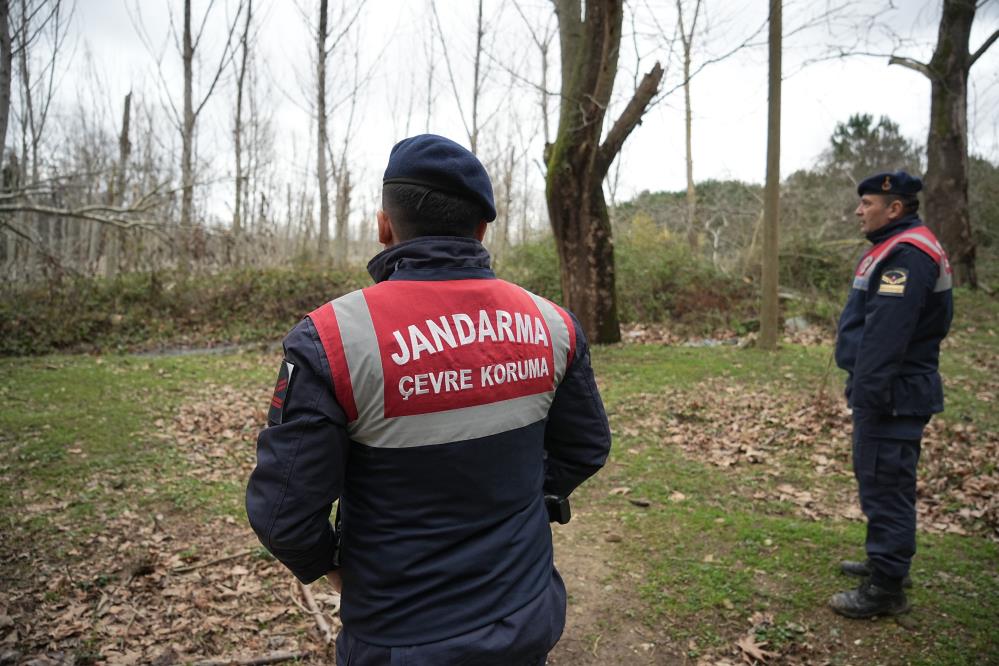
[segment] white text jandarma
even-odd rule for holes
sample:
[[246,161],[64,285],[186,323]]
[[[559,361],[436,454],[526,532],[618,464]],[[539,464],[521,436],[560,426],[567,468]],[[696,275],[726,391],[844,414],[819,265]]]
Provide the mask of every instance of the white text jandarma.
[[541,317],[502,310],[489,311],[480,309],[475,318],[464,313],[440,316],[438,320],[426,319],[422,327],[413,323],[404,331],[398,328],[392,334],[401,351],[390,354],[392,361],[401,366],[413,360],[417,360],[424,354],[430,355],[441,352],[446,348],[452,349],[470,344],[490,341],[550,346],[547,330]]

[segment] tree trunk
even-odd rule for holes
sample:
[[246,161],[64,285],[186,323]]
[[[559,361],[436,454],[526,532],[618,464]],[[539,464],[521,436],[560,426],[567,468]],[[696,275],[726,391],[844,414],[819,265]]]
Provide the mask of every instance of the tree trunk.
[[[119,157],[109,203],[113,205],[120,205],[124,200],[124,192],[126,184],[126,171],[131,149],[129,138],[131,103],[132,92],[125,95],[121,131],[119,138]],[[117,273],[120,260],[121,230],[116,228],[107,228],[106,233],[105,274],[106,278],[113,278]]]
[[976,0],[944,0],[936,47],[929,63],[925,64],[909,58],[892,56],[888,64],[899,64],[919,72],[928,77],[931,83],[931,113],[927,144],[927,168],[925,176],[925,219],[928,226],[937,234],[948,253],[954,269],[954,285],[978,286],[976,270],[976,246],[971,229],[968,200],[967,101],[967,85],[970,68],[999,38],[999,30],[994,31],[974,54],[969,52],[970,34],[976,11]]
[[329,251],[329,205],[328,178],[326,156],[327,140],[326,79],[326,65],[327,59],[326,44],[327,34],[328,0],[321,0],[319,25],[317,35],[317,169],[320,211],[318,250],[319,258],[325,258]]
[[236,265],[240,264],[240,241],[242,233],[242,213],[244,206],[243,199],[244,195],[243,188],[245,180],[243,170],[242,129],[243,131],[242,112],[244,87],[248,55],[248,43],[252,14],[252,0],[248,0],[243,33],[241,37],[242,54],[237,79],[237,92],[234,127],[235,173],[235,199],[233,209],[232,236],[234,240]]
[[693,175],[692,140],[692,119],[690,77],[691,53],[695,30],[701,4],[701,0],[696,1],[693,18],[688,32],[684,26],[683,5],[682,0],[677,0],[677,8],[683,51],[683,83],[685,106],[686,171],[687,184],[686,199],[687,226],[688,242],[692,251],[696,253],[699,249],[698,231],[696,227],[696,191]]
[[779,322],[778,283],[778,249],[780,161],[782,28],[782,0],[771,0],[769,24],[769,46],[767,167],[766,172],[762,269],[762,289],[759,343],[760,349],[771,350],[777,347]]
[[195,122],[195,116],[193,108],[193,56],[194,52],[191,28],[191,0],[184,0],[184,28],[182,52],[184,81],[183,98],[181,177],[181,204],[179,238],[179,250],[181,269],[187,271],[190,267],[190,262],[188,242],[193,215],[193,194],[194,180],[193,149]]
[[944,4],[936,47],[929,65],[931,72],[931,113],[927,144],[927,170],[925,176],[925,216],[927,224],[937,234],[948,253],[953,266],[955,284],[977,287],[975,264],[976,247],[971,232],[968,200],[967,89],[970,62],[969,45],[971,28],[975,13],[975,0],[946,0]]
[[0,168],[4,166],[3,153],[5,147],[9,116],[11,96],[11,87],[13,60],[12,43],[10,28],[10,5],[9,0],[0,0]]
[[335,218],[336,228],[334,254],[334,265],[341,268],[346,266],[349,252],[349,218],[352,188],[351,175],[346,160],[346,149],[337,172],[336,185],[337,193],[335,207]]
[[473,154],[477,154],[479,130],[478,121],[478,111],[481,86],[480,76],[482,47],[482,40],[484,35],[483,24],[483,0],[479,0],[478,7],[476,30],[476,48],[474,62],[474,72],[472,106],[471,130],[470,137],[470,149]]
[[621,338],[617,309],[612,231],[602,186],[608,170],[627,137],[640,121],[647,105],[657,91],[663,72],[658,62],[644,77],[629,103],[601,143],[601,133],[617,70],[623,15],[622,0],[588,0],[584,20],[580,0],[554,0],[559,24],[562,69],[561,106],[556,141],[547,149],[546,201],[560,259],[560,272],[564,306],[575,313],[588,337],[598,343],[616,342]]

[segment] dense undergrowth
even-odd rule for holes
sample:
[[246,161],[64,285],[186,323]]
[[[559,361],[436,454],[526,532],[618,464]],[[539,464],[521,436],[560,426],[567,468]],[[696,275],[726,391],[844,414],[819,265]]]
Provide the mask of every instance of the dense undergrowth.
[[291,325],[322,302],[368,283],[362,270],[344,272],[305,266],[281,269],[239,269],[212,275],[183,275],[175,273],[149,273],[125,275],[113,280],[95,279],[71,279],[8,291],[0,295],[0,355],[29,355],[63,351],[99,351],[145,349],[167,346],[203,346],[279,339]]
[[[211,275],[164,272],[123,275],[115,279],[69,278],[44,284],[9,286],[0,291],[0,355],[35,355],[56,352],[131,351],[178,347],[201,347],[225,344],[277,341],[302,317],[322,302],[371,283],[362,266],[339,271],[307,263],[281,268],[234,269]],[[757,312],[759,287],[755,276],[722,271],[690,251],[685,242],[652,225],[632,224],[616,233],[616,281],[621,322],[665,323],[682,335],[742,334],[758,329]],[[851,261],[823,253],[822,248],[786,242],[781,259],[782,314],[785,318],[802,317],[831,328],[846,291]],[[562,302],[558,258],[551,237],[509,248],[496,264],[498,274],[556,302]]]

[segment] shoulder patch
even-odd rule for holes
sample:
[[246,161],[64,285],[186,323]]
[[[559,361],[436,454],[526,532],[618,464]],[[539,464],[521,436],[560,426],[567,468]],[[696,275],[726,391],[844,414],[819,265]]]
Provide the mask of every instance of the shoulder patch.
[[877,293],[880,295],[899,296],[903,296],[905,290],[908,274],[908,269],[899,267],[886,269],[882,274]]
[[270,405],[268,413],[268,426],[283,424],[283,418],[284,410],[291,393],[292,383],[296,367],[293,364],[283,358],[279,374]]

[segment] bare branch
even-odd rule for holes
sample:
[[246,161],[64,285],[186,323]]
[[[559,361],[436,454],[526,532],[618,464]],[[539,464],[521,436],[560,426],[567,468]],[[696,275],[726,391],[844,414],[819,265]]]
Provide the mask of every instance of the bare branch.
[[999,30],[996,30],[990,35],[974,54],[971,55],[969,63],[969,68],[974,65],[977,60],[999,39]]
[[365,6],[365,2],[359,2],[355,12],[346,23],[341,31],[332,40],[326,51],[327,55],[331,55],[336,49],[340,42],[349,32],[355,23],[357,21],[362,10]]
[[624,142],[637,125],[639,125],[649,103],[657,93],[664,71],[660,63],[656,62],[652,69],[645,75],[628,104],[615,123],[600,147],[597,158],[598,166],[602,173],[606,173],[615,157],[620,151]]
[[[235,51],[232,46],[233,36],[236,30],[242,11],[242,2],[238,7],[232,22],[229,27],[226,43],[218,64],[212,81],[201,102],[194,111],[194,116],[198,117],[203,108],[211,96],[226,66],[227,60],[231,60]],[[201,35],[199,31],[198,39],[200,40]]]
[[442,49],[452,89],[461,120],[467,135],[471,141],[473,133],[466,120],[465,115],[461,101],[461,96],[455,79],[448,49],[443,35],[443,31],[437,10],[435,0],[430,0],[431,9],[436,25],[436,31]]
[[927,77],[932,79],[934,76],[932,71],[928,65],[911,58],[892,55],[889,59],[889,65],[899,65],[921,73]]

